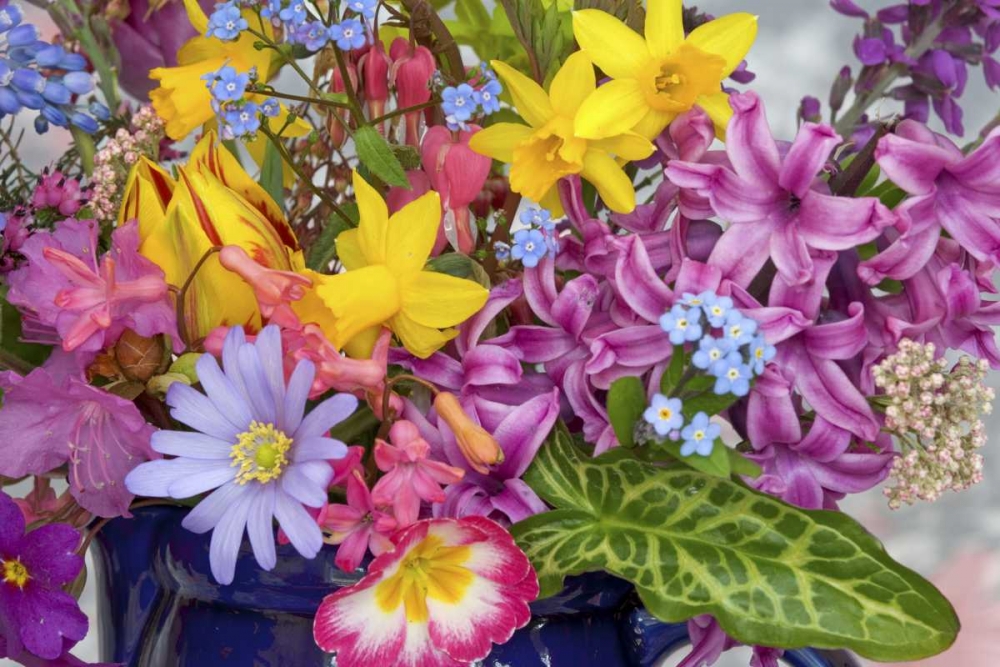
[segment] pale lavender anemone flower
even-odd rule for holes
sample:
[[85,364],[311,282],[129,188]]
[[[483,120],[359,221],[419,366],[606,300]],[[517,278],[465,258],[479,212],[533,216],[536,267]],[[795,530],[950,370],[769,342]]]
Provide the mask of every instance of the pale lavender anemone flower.
[[343,458],[348,451],[343,442],[327,437],[330,428],[348,417],[357,407],[357,398],[343,393],[327,399],[304,416],[306,402],[316,370],[309,360],[299,361],[286,385],[279,327],[265,326],[254,343],[247,343],[240,327],[231,328],[223,346],[224,373],[211,355],[202,355],[197,364],[197,374],[206,394],[178,382],[171,386],[166,398],[173,417],[196,431],[159,431],[153,436],[152,446],[157,452],[178,457],[140,465],[125,479],[129,489],[138,495],[183,499],[213,491],[188,514],[181,525],[197,534],[212,531],[210,559],[213,576],[223,585],[233,582],[237,555],[246,529],[259,566],[270,571],[276,563],[273,523],[275,518],[293,546],[306,558],[315,558],[323,544],[321,530],[304,506],[318,508],[325,504],[333,470],[329,460]]
[[680,188],[690,188],[707,197],[716,214],[733,225],[720,237],[707,263],[723,270],[724,276],[742,287],[747,287],[770,257],[780,274],[791,284],[802,284],[809,281],[813,274],[811,250],[832,251],[846,250],[873,240],[895,221],[895,215],[875,198],[836,197],[830,194],[828,186],[818,178],[833,150],[842,140],[830,126],[803,122],[794,141],[784,155],[771,135],[762,103],[754,93],[731,95],[730,100],[734,113],[728,127],[726,149],[732,168],[716,164],[671,161],[666,170],[667,177]]

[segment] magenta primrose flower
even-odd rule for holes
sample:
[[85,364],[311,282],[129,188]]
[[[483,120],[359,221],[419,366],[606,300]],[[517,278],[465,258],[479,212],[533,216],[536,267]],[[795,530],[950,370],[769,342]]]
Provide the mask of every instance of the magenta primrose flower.
[[56,660],[87,634],[88,620],[72,596],[63,591],[63,587],[76,579],[84,565],[84,560],[76,551],[80,543],[80,533],[67,524],[49,524],[25,533],[25,521],[20,509],[10,497],[0,491],[0,658],[10,657],[21,661],[22,655],[47,660]]
[[342,393],[325,400],[305,416],[305,408],[316,367],[307,360],[300,361],[285,384],[281,335],[278,327],[270,324],[261,331],[254,343],[247,343],[241,327],[233,327],[226,337],[222,353],[224,372],[211,354],[202,356],[195,367],[205,394],[179,382],[171,386],[166,397],[173,417],[195,431],[159,431],[151,440],[154,450],[177,458],[141,465],[125,479],[132,493],[153,497],[189,498],[212,490],[184,519],[183,526],[196,533],[212,532],[210,558],[212,573],[222,585],[233,582],[237,555],[246,529],[258,564],[268,571],[276,565],[274,518],[300,554],[313,559],[322,547],[322,531],[306,507],[319,508],[325,504],[333,470],[329,460],[345,457],[348,448],[341,442],[327,436],[330,428],[348,417],[357,407],[357,398]]

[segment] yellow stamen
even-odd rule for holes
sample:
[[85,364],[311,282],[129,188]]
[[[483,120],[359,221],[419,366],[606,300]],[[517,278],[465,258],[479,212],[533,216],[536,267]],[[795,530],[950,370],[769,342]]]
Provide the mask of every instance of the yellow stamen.
[[18,558],[13,560],[0,560],[0,572],[2,572],[2,578],[4,583],[11,584],[22,590],[31,577],[30,576],[27,569]]
[[671,408],[661,408],[658,413],[661,421],[667,421],[671,419],[673,414]]
[[381,610],[387,613],[392,612],[403,603],[408,622],[426,622],[429,617],[427,598],[454,605],[461,601],[474,578],[473,573],[463,566],[472,554],[469,546],[445,546],[441,538],[434,536],[429,536],[408,552],[400,562],[396,572],[379,584],[375,591],[375,598]]
[[257,481],[263,484],[279,478],[288,462],[287,454],[293,441],[271,423],[265,424],[253,421],[247,431],[239,434],[237,443],[232,447],[230,455],[233,467],[239,467],[236,478],[237,484],[244,485],[251,481]]

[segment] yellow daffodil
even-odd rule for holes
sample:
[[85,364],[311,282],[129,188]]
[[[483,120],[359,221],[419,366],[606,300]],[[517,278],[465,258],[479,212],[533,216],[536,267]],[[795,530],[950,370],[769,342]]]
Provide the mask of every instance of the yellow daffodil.
[[386,204],[377,192],[355,171],[352,180],[361,219],[358,228],[341,233],[337,240],[338,255],[347,272],[329,276],[312,274],[316,294],[334,315],[332,326],[323,330],[336,347],[347,348],[349,353],[360,356],[371,343],[382,325],[390,327],[406,348],[417,357],[427,358],[457,334],[453,328],[478,311],[486,301],[489,292],[478,283],[423,269],[435,242],[440,219],[440,202],[437,192],[428,192],[390,216]]
[[681,0],[648,0],[644,38],[616,18],[600,10],[590,9],[573,12],[574,35],[582,50],[613,80],[603,85],[583,103],[576,117],[575,131],[578,136],[592,138],[610,137],[632,129],[645,137],[654,138],[678,115],[698,104],[712,118],[720,137],[732,113],[726,94],[721,91],[721,83],[743,60],[757,35],[757,18],[751,14],[737,13],[724,16],[699,26],[685,38],[683,26]]
[[[218,145],[210,132],[196,146],[187,165],[179,167],[176,180],[151,161],[143,160],[134,167],[130,175],[119,221],[138,219],[141,243],[140,252],[163,268],[168,283],[179,289],[186,281],[212,246],[238,245],[262,266],[282,270],[302,270],[303,262],[296,237],[284,216],[273,200],[242,168],[234,156]],[[219,325],[246,325],[252,329],[260,328],[261,320],[252,288],[220,264],[218,255],[211,255],[199,269],[186,293],[184,330],[191,341],[202,337]],[[322,319],[319,315],[306,321]]]
[[[260,80],[266,81],[277,73],[278,68],[272,61],[272,50],[253,48],[258,38],[245,31],[235,41],[223,41],[217,38],[204,36],[208,25],[208,18],[197,0],[184,0],[188,19],[200,35],[187,41],[177,53],[178,66],[152,69],[149,77],[159,82],[160,86],[149,93],[153,107],[166,124],[166,135],[175,140],[181,140],[198,127],[213,120],[215,116],[211,103],[212,99],[203,77],[227,65],[244,73],[256,68]],[[290,137],[304,136],[310,129],[309,125],[298,119],[285,129],[283,136]],[[275,127],[283,127],[287,117],[287,111],[283,106],[280,113],[273,123]],[[244,13],[251,25],[259,25],[259,18],[252,12],[246,9]],[[262,30],[271,38],[272,32],[269,22],[264,21]],[[250,99],[260,102],[267,98],[251,94]]]
[[648,140],[627,129],[598,140],[587,140],[574,130],[583,103],[596,89],[596,78],[592,62],[584,52],[576,52],[569,57],[553,78],[548,93],[528,77],[501,61],[492,61],[493,68],[503,80],[518,112],[529,125],[501,122],[490,126],[472,136],[470,146],[473,150],[511,165],[510,184],[513,190],[541,204],[559,214],[562,210],[555,185],[561,177],[577,174],[594,184],[607,206],[617,212],[630,212],[635,206],[635,195],[631,179],[626,175],[615,156],[624,160],[642,159],[652,154],[653,148]]

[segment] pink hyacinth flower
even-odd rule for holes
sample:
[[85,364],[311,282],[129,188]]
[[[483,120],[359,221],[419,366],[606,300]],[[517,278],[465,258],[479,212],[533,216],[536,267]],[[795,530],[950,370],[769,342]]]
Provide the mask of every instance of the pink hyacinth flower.
[[393,507],[394,515],[401,526],[408,526],[418,520],[421,502],[438,503],[445,501],[445,494],[441,486],[458,482],[465,476],[463,470],[430,458],[430,444],[422,437],[416,425],[405,420],[394,423],[389,434],[393,446],[382,440],[376,440],[375,459],[378,468],[387,473],[376,484],[371,495],[376,505]]
[[352,572],[359,567],[368,551],[377,556],[393,548],[390,537],[397,527],[397,522],[389,513],[378,509],[360,472],[355,470],[347,482],[347,504],[332,504],[325,507],[320,513],[318,521],[321,527],[332,533],[332,543],[339,545],[334,563],[345,572]]
[[243,248],[236,246],[224,246],[220,252],[220,263],[228,270],[237,274],[252,287],[262,315],[270,322],[285,328],[296,328],[300,321],[291,308],[291,302],[301,300],[312,285],[312,281],[303,275],[298,273],[267,268],[254,261]]

